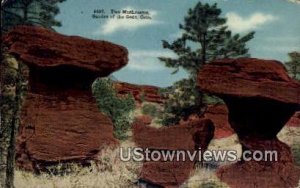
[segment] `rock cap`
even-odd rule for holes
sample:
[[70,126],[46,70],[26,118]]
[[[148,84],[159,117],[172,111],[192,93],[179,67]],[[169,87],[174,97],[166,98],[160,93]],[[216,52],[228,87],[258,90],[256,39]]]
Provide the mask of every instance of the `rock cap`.
[[126,48],[106,41],[88,39],[77,36],[68,36],[37,26],[18,26],[9,32],[3,37],[3,44],[8,47],[8,52],[18,56],[22,61],[28,65],[42,68],[62,66],[69,66],[84,69],[100,76],[106,76],[126,65],[128,61],[128,52]]
[[239,58],[237,59],[224,59],[216,60],[204,66],[198,75],[198,86],[204,91],[220,96],[227,96],[245,98],[251,97],[277,101],[290,104],[300,104],[300,84],[298,81],[294,80],[288,76],[286,69],[283,64],[275,60],[265,60],[253,58]]

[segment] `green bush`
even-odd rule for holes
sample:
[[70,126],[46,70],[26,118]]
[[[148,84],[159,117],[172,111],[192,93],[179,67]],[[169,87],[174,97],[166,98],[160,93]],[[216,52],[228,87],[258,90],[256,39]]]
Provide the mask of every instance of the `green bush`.
[[293,144],[291,148],[292,148],[292,152],[294,157],[295,163],[297,166],[300,166],[300,146],[297,144]]
[[148,115],[152,117],[157,117],[158,115],[158,110],[156,106],[152,104],[145,104],[141,107],[143,108],[141,109],[143,114],[146,115]]
[[100,78],[102,79],[97,79],[94,83],[92,87],[94,96],[95,96],[100,111],[110,117],[113,123],[114,127],[114,134],[118,139],[123,140],[127,138],[126,133],[130,127],[132,119],[130,115],[135,107],[135,103],[134,99],[132,95],[128,95],[123,97],[119,97],[113,86],[113,82],[107,78]]
[[203,100],[205,104],[209,105],[220,104],[224,104],[224,101],[221,99],[213,95],[205,94],[203,96]]
[[167,126],[171,125],[178,124],[181,119],[186,119],[192,114],[196,114],[200,115],[205,107],[202,100],[202,93],[196,89],[196,82],[192,79],[184,79],[174,83],[172,86],[161,91],[161,95],[166,99],[164,104],[164,108],[161,119],[162,119],[161,123]]
[[199,188],[225,188],[226,186],[220,183],[211,181],[212,182],[205,182],[199,185]]

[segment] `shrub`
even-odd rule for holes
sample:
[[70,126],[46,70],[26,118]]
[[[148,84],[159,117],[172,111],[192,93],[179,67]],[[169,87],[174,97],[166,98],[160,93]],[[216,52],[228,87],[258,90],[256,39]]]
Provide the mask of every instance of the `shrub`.
[[144,91],[142,91],[140,95],[140,99],[142,103],[143,101],[144,103],[145,99],[146,96]]
[[130,127],[132,119],[130,116],[135,107],[135,103],[134,99],[132,95],[128,95],[123,97],[119,97],[113,86],[113,82],[107,78],[100,78],[102,79],[97,79],[94,83],[92,87],[93,93],[96,99],[98,107],[99,107],[100,111],[110,117],[113,123],[114,127],[114,134],[118,139],[123,140],[127,138],[126,133]]
[[297,166],[300,166],[300,146],[297,144],[293,144],[291,148],[292,148],[292,152],[294,157],[295,163]]
[[152,104],[144,104],[142,107],[142,112],[144,115],[148,115],[152,117],[157,117],[158,115],[158,110],[156,106]]
[[213,95],[205,94],[204,93],[203,99],[204,103],[208,105],[221,104],[225,104],[223,100]]
[[205,182],[199,185],[199,188],[225,188],[225,186],[216,182],[210,181],[212,182]]
[[164,105],[164,110],[161,117],[163,125],[169,125],[178,124],[181,119],[186,119],[192,114],[196,114],[200,115],[205,107],[202,100],[202,93],[196,89],[196,82],[192,79],[184,79],[174,83],[174,85],[161,91],[161,95],[166,99]]

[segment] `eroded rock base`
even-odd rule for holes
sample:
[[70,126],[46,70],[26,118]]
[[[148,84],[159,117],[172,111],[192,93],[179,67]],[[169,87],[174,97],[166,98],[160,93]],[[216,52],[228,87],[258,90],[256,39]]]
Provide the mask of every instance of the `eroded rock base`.
[[[252,152],[257,151],[277,151],[278,155],[278,161],[256,161],[252,159],[251,161],[240,161],[232,165],[222,167],[217,171],[217,175],[220,179],[222,181],[228,184],[232,188],[258,188],[268,188],[272,187],[277,188],[286,188],[297,187],[300,177],[300,168],[294,165],[292,154],[290,148],[286,144],[282,142],[277,139],[267,140],[259,140],[250,139],[246,140],[241,141],[244,151],[249,150]],[[260,155],[255,155],[258,157]],[[267,155],[266,157],[270,159]]]

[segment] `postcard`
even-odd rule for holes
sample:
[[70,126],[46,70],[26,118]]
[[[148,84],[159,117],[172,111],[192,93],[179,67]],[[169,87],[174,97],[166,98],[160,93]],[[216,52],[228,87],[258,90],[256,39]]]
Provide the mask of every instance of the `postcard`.
[[0,159],[0,188],[97,188],[126,187],[155,188],[166,187],[195,188],[300,188],[300,0],[292,0],[134,0],[1,0],[1,41],[0,88],[1,92]]

